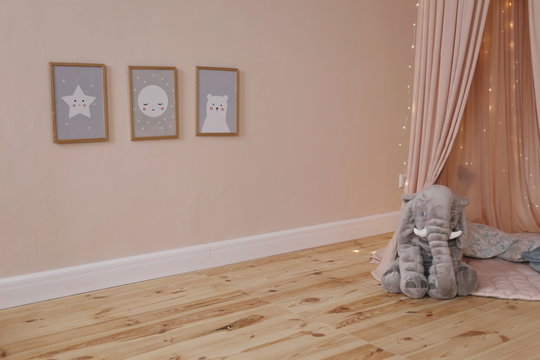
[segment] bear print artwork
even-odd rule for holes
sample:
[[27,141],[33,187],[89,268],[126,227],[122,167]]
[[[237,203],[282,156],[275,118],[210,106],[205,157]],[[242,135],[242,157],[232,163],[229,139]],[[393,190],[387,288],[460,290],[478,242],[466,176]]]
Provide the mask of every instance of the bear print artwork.
[[213,96],[210,94],[207,95],[206,117],[203,123],[202,128],[202,132],[207,133],[230,133],[230,129],[228,125],[226,120],[227,110],[227,103],[228,97],[227,95],[221,96]]

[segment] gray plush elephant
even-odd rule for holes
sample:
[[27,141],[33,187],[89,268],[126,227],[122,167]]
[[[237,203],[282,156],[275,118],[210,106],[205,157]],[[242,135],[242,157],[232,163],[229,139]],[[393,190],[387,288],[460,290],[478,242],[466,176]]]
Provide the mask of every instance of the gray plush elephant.
[[403,195],[404,206],[402,210],[400,222],[396,234],[398,256],[389,270],[385,272],[382,278],[382,285],[386,291],[394,293],[403,293],[412,298],[421,298],[428,294],[431,298],[442,299],[450,299],[456,296],[466,296],[475,289],[477,284],[477,275],[474,269],[462,261],[461,243],[462,239],[467,239],[467,225],[463,209],[468,203],[468,199],[456,197],[447,187],[440,185],[432,185],[413,195]]

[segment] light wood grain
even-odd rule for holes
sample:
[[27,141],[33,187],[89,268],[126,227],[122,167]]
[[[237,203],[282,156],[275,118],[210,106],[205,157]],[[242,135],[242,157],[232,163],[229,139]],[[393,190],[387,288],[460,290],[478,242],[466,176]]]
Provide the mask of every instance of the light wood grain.
[[225,360],[296,359],[327,360],[384,359],[531,359],[540,359],[540,304],[535,302],[502,300],[490,298],[466,297],[443,301],[428,298],[412,299],[402,295],[385,293],[369,273],[375,266],[369,263],[370,252],[385,245],[391,234],[387,234],[187,274],[183,274],[0,311],[0,358],[17,359],[168,359]]

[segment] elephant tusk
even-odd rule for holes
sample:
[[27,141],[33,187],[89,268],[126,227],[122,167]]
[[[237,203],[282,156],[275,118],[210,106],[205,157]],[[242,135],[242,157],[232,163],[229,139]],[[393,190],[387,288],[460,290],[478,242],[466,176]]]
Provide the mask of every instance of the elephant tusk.
[[420,230],[416,228],[414,228],[414,232],[417,236],[422,237],[426,237],[427,235],[427,230],[428,229],[424,228]]
[[459,231],[455,231],[451,232],[450,237],[449,235],[449,239],[454,239],[460,236],[461,236],[462,232],[460,229]]

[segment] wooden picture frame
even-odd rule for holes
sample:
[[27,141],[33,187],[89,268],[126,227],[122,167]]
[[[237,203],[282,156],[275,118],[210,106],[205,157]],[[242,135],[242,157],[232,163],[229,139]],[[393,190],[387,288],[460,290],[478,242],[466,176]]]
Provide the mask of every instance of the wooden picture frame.
[[177,71],[176,67],[154,66],[129,66],[129,96],[130,102],[131,136],[131,141],[146,140],[175,139],[179,139],[179,125]]
[[239,134],[239,70],[235,68],[211,67],[196,66],[196,136],[235,136]]
[[102,142],[109,140],[107,98],[106,66],[102,64],[83,63],[49,62],[53,132],[53,141],[60,144],[69,143]]

